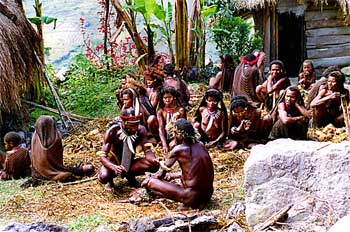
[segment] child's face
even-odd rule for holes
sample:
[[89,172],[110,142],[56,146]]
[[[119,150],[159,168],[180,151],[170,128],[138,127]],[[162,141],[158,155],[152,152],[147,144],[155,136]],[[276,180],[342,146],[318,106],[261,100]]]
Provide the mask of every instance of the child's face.
[[207,106],[211,109],[216,109],[218,104],[218,102],[216,98],[211,96],[209,96],[206,100],[206,102]]
[[13,147],[12,144],[5,141],[4,140],[5,149],[8,150],[12,150]]
[[312,68],[311,64],[307,63],[305,64],[304,62],[303,67],[303,71],[308,74],[311,73],[312,73]]
[[287,90],[286,92],[285,99],[285,103],[288,105],[295,105],[295,104],[297,100],[297,93],[295,91]]
[[147,78],[146,80],[146,84],[148,88],[154,87],[153,86],[153,82],[154,82],[151,78]]
[[127,94],[123,94],[122,98],[123,104],[125,108],[129,108],[133,106],[133,99]]
[[173,96],[169,93],[165,93],[163,97],[163,101],[166,107],[167,106],[171,106],[173,104],[174,100],[174,96]]
[[126,79],[122,79],[121,82],[121,89],[126,89],[126,85],[127,83]]

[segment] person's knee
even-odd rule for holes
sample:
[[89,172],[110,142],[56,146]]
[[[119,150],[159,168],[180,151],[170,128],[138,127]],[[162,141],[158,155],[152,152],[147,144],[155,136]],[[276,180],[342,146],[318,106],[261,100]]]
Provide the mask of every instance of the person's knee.
[[98,179],[102,184],[106,184],[108,182],[112,179],[110,175],[106,172],[104,172],[104,171],[100,169],[98,172],[98,176],[97,174]]

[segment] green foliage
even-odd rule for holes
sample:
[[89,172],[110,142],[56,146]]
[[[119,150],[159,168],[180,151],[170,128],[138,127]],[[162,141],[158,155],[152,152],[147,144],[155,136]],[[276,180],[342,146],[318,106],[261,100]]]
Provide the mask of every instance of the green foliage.
[[28,19],[31,23],[36,24],[41,23],[39,22],[46,24],[54,23],[54,30],[56,27],[57,18],[55,18],[47,16],[43,16],[41,17],[29,17]]
[[212,31],[213,35],[213,39],[216,43],[216,47],[220,54],[231,54],[233,57],[236,64],[239,62],[239,57],[243,55],[247,54],[251,52],[255,49],[262,49],[262,39],[255,34],[252,34],[252,25],[245,21],[239,17],[231,17],[223,17],[219,20],[215,22]]
[[67,80],[59,86],[59,94],[67,111],[77,114],[87,116],[111,116],[117,114],[116,107],[116,98],[114,92],[119,85],[119,78],[128,70],[109,70],[101,68],[91,64],[89,60],[82,55],[78,55],[71,65],[67,76]]
[[106,219],[102,216],[98,215],[83,215],[69,221],[66,225],[66,226],[70,232],[76,232],[85,231],[89,231],[89,229],[92,229],[107,223]]

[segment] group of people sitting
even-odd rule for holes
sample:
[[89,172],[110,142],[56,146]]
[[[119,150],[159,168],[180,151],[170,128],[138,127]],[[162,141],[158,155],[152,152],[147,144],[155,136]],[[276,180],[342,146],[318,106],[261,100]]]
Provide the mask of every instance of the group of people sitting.
[[[344,126],[344,117],[341,103],[349,101],[349,92],[344,87],[345,75],[336,67],[330,67],[323,73],[323,77],[316,82],[316,75],[311,61],[307,60],[303,63],[297,85],[292,86],[286,74],[283,62],[278,60],[272,61],[269,66],[269,74],[265,80],[263,70],[264,52],[255,52],[241,58],[241,62],[232,73],[232,66],[224,62],[220,73],[212,80],[191,120],[187,120],[187,113],[190,108],[190,92],[185,82],[174,74],[174,65],[166,63],[163,67],[157,66],[150,67],[143,73],[144,83],[130,74],[122,77],[120,88],[116,90],[117,103],[120,108],[120,114],[110,125],[106,132],[101,150],[96,154],[100,156],[101,166],[97,172],[98,179],[104,186],[107,191],[115,191],[114,177],[125,177],[132,187],[144,187],[157,195],[180,202],[189,207],[199,208],[209,201],[213,193],[214,168],[207,149],[214,147],[230,150],[238,148],[250,148],[255,145],[279,138],[306,139],[309,125],[321,127],[331,123],[338,128]],[[5,136],[6,158],[1,160],[2,170],[0,178],[7,179],[25,176],[31,164],[32,177],[60,181],[68,181],[78,175],[87,175],[94,172],[94,167],[90,165],[68,168],[63,165],[63,152],[62,141],[53,118],[49,116],[40,116],[35,125],[35,132],[33,136],[31,158],[25,149],[20,148],[16,133],[12,132]],[[162,146],[162,151],[168,154],[166,159],[157,157],[153,149],[158,144]],[[232,93],[228,112],[224,102],[223,92]],[[181,173],[170,172],[175,162],[179,163]],[[135,176],[151,173],[140,184]],[[231,56],[227,55],[221,58],[229,60]],[[180,178],[181,184],[172,181]],[[265,113],[263,106],[271,111]],[[304,100],[307,95],[306,105]]]

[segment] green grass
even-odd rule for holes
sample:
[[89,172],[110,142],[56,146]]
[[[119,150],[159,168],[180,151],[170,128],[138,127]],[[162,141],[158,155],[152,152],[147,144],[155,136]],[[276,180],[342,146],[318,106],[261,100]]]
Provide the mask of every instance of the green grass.
[[103,216],[99,215],[82,215],[80,216],[72,219],[66,223],[65,224],[65,225],[68,229],[71,232],[77,232],[86,231],[89,229],[91,229],[99,227],[99,226],[107,224],[107,222],[105,218]]

